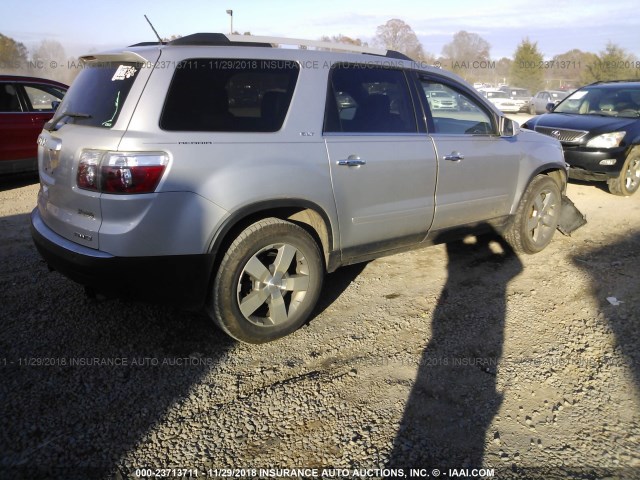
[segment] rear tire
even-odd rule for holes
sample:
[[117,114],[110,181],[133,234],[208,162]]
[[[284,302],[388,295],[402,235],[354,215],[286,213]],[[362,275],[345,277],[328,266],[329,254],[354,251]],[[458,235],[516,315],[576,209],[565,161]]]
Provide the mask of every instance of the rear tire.
[[531,254],[540,252],[551,242],[559,220],[562,201],[560,189],[553,179],[545,175],[539,175],[533,179],[523,194],[515,214],[511,220],[503,235],[505,239],[516,252]]
[[636,149],[629,154],[626,159],[622,169],[618,177],[609,179],[607,182],[610,193],[621,196],[629,196],[636,192],[640,184],[640,152]]
[[296,224],[275,218],[267,218],[248,227],[235,239],[226,252],[216,273],[207,312],[217,325],[230,336],[242,342],[256,344],[275,340],[291,333],[304,324],[314,309],[321,290],[324,273],[321,252],[315,240],[302,228]]

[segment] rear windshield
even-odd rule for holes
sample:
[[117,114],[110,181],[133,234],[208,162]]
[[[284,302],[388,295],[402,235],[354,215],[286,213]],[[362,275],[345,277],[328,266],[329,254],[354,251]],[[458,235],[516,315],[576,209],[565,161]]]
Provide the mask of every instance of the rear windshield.
[[268,132],[280,131],[288,110],[299,73],[299,66],[296,62],[288,61],[244,59],[192,59],[181,62],[177,67],[165,103],[160,123],[162,129],[172,131]]
[[109,62],[93,66],[85,67],[74,81],[58,111],[85,114],[91,116],[87,118],[68,118],[66,123],[73,123],[83,125],[106,128],[111,128],[115,123],[133,83],[141,68],[140,64],[128,62]]

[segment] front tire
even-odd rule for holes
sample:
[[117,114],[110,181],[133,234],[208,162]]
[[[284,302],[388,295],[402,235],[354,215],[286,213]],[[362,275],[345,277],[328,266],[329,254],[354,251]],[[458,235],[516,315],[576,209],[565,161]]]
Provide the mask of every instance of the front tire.
[[629,154],[618,177],[609,179],[607,182],[610,193],[622,196],[629,196],[636,192],[640,184],[640,152],[636,149]]
[[242,342],[255,344],[269,342],[290,334],[304,324],[314,309],[322,287],[324,273],[321,252],[315,240],[301,227],[293,223],[275,218],[266,218],[248,227],[235,239],[226,252],[216,273],[208,308],[209,314],[217,325],[230,336]]
[[562,199],[559,187],[553,179],[545,175],[539,175],[533,179],[525,191],[514,216],[504,233],[504,237],[516,252],[531,254],[540,252],[551,242],[560,216]]

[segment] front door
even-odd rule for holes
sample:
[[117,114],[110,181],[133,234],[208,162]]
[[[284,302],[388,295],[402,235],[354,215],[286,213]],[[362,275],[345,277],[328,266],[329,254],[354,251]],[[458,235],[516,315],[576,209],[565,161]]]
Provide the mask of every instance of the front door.
[[[465,92],[457,90],[442,81],[426,77],[420,79],[420,89],[430,112],[430,134],[436,149],[438,161],[438,179],[436,193],[436,211],[432,231],[472,224],[508,215],[513,201],[520,162],[520,148],[516,137],[504,138],[498,134],[496,123],[490,110],[474,97]],[[439,97],[448,96],[455,100],[447,107],[429,100],[437,92]]]

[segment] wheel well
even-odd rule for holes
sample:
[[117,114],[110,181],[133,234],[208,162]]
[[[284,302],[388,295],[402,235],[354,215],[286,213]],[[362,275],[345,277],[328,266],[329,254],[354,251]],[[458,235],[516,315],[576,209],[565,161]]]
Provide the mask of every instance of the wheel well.
[[321,248],[324,258],[324,266],[328,269],[330,265],[330,253],[332,249],[332,235],[331,231],[322,215],[313,209],[301,207],[279,207],[260,210],[246,215],[234,222],[232,226],[223,233],[223,237],[219,240],[215,242],[215,270],[218,267],[225,253],[231,244],[243,230],[252,224],[266,218],[278,218],[282,220],[287,220],[298,225],[303,228],[311,235]]
[[564,194],[566,190],[567,180],[566,175],[559,169],[552,169],[548,170],[537,173],[539,175],[543,174],[548,176],[554,180],[558,186],[562,194]]

